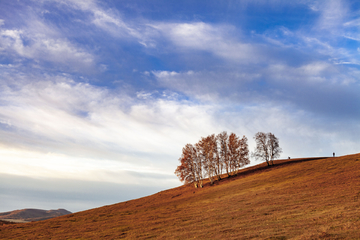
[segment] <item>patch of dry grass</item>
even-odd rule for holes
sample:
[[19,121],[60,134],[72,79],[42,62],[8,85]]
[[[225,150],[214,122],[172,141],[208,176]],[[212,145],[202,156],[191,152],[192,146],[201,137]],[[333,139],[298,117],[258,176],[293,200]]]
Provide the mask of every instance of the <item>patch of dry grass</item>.
[[12,224],[0,226],[0,239],[125,239],[191,239],[325,239],[358,239],[360,235],[360,154],[347,156],[307,161],[299,159],[288,161],[276,161],[274,166],[268,168],[261,164],[241,171],[238,176],[224,179],[211,186],[206,181],[204,189],[195,189],[191,184],[161,192],[147,197],[64,216],[39,222],[20,224]]

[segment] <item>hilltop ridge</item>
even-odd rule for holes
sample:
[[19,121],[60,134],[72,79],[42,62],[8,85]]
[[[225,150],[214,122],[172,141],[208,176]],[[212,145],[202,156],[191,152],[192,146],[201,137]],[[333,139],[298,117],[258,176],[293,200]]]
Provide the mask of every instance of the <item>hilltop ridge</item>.
[[241,170],[238,176],[224,179],[210,186],[209,182],[204,182],[204,188],[196,189],[190,184],[167,190],[142,198],[89,210],[43,221],[23,224],[13,224],[0,226],[0,239],[7,239],[55,239],[80,238],[93,239],[97,238],[108,239],[114,238],[139,239],[155,238],[160,239],[187,239],[191,238],[210,239],[318,239],[322,238],[331,239],[352,239],[360,237],[360,171],[360,154],[326,158],[279,160],[274,162],[274,166],[265,167],[266,163],[261,164]]
[[6,212],[4,212],[0,213],[0,220],[4,220],[5,219],[9,221],[13,220],[14,221],[25,221],[23,222],[37,221],[44,220],[56,217],[62,216],[67,214],[71,214],[71,212],[64,209],[51,210],[31,209],[23,209],[21,210],[17,210]]

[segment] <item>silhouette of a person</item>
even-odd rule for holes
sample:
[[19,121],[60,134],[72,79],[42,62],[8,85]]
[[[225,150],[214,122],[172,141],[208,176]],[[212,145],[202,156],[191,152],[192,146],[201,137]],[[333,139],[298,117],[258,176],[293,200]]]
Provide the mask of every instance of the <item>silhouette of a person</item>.
[[333,157],[335,157],[335,152],[333,152]]

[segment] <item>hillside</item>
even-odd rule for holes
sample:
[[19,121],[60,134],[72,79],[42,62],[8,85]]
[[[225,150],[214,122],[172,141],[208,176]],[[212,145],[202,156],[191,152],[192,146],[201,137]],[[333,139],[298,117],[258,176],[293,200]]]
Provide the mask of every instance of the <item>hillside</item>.
[[360,154],[339,157],[301,161],[307,159],[296,159],[288,161],[275,161],[275,167],[265,167],[265,163],[244,170],[236,177],[222,180],[211,187],[207,182],[203,189],[196,189],[191,185],[186,185],[157,193],[147,197],[68,215],[43,221],[19,224],[9,224],[0,226],[0,239],[79,239],[116,239],[120,238],[135,239],[146,239],[150,238],[165,239],[187,239],[191,238],[206,239],[290,239],[359,239],[360,232]]
[[23,210],[18,210],[7,212],[0,213],[0,220],[4,220],[4,219],[8,220],[21,221],[35,221],[44,220],[56,217],[62,216],[67,214],[71,214],[72,213],[64,209],[51,210],[31,209],[21,209]]

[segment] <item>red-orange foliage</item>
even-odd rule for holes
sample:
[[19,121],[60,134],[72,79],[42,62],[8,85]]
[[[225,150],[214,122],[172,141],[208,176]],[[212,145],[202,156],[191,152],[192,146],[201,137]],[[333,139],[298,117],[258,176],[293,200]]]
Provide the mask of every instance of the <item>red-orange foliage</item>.
[[231,171],[234,176],[239,169],[250,163],[247,139],[245,136],[241,139],[232,132],[229,137],[225,131],[216,136],[213,134],[206,137],[202,137],[200,141],[194,145],[188,144],[183,148],[182,156],[179,160],[181,164],[176,169],[175,173],[179,178],[181,182],[190,183],[194,182],[195,187],[202,186],[202,176],[207,175],[211,184],[214,184],[215,178],[220,181],[224,168],[228,176],[230,176]]
[[209,178],[209,179],[212,185],[214,181],[213,177],[217,174],[216,173],[215,169],[216,161],[216,157],[218,156],[217,149],[217,145],[215,136],[214,134],[202,139],[196,144],[197,148],[202,160],[205,172]]
[[197,188],[198,186],[202,187],[202,183],[201,178],[202,180],[201,169],[201,161],[199,161],[197,150],[193,145],[189,144],[187,144],[182,150],[182,155],[179,160],[181,164],[179,165],[175,171],[175,174],[179,177],[180,181],[187,183],[194,183],[195,187]]
[[230,164],[230,168],[233,173],[236,174],[239,169],[246,165],[250,163],[249,156],[249,152],[248,148],[247,139],[244,135],[242,139],[238,139],[240,138],[235,135],[237,134],[232,133],[229,137],[229,143],[228,143],[230,155],[229,158]]

